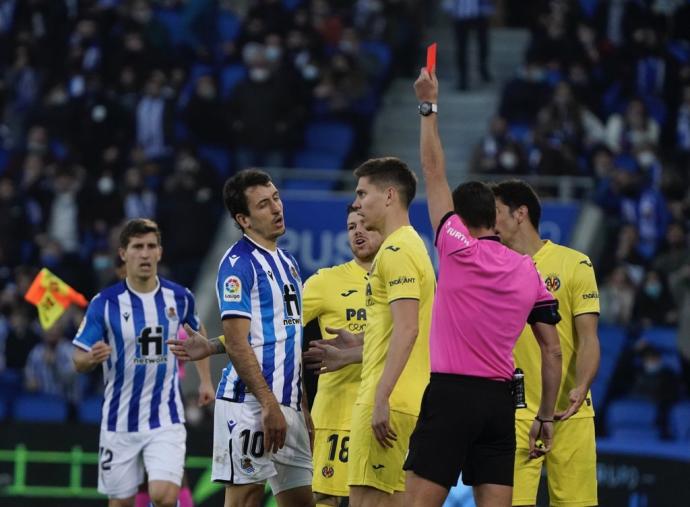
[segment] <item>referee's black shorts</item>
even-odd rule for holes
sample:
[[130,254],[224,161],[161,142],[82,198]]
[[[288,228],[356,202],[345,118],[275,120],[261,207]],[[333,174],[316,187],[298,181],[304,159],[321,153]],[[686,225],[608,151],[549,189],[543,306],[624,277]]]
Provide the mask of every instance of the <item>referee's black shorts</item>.
[[409,453],[403,468],[414,472],[419,476],[443,486],[449,489],[456,484],[461,471],[464,484],[471,486],[483,484],[496,484],[512,486],[516,444],[515,435],[515,413],[509,383],[482,378],[448,374],[432,373],[430,382],[425,391],[417,424],[410,439]]

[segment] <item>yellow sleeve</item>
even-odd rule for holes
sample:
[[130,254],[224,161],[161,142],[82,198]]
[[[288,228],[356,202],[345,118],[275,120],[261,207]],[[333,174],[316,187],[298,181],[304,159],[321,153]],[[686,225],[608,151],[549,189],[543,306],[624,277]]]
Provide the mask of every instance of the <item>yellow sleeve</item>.
[[323,271],[319,270],[306,281],[303,288],[302,307],[303,313],[302,324],[306,325],[311,321],[317,318],[322,313],[323,295],[323,280],[324,276]]
[[572,314],[575,316],[587,313],[600,313],[599,294],[593,267],[589,258],[583,256],[576,259],[573,274],[573,279],[571,296],[572,304]]
[[393,250],[386,249],[383,253],[380,263],[380,267],[385,285],[387,300],[389,303],[398,299],[413,299],[420,300],[421,286],[420,273],[414,258],[414,253],[409,250],[409,247],[404,246]]

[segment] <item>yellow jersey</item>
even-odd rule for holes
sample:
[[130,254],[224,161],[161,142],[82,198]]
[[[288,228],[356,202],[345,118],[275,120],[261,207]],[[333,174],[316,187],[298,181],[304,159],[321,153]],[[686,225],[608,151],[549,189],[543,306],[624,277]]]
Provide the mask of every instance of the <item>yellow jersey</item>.
[[377,387],[384,368],[393,329],[393,322],[389,304],[400,299],[415,299],[419,301],[418,335],[408,360],[390,396],[390,409],[415,416],[419,414],[422,395],[430,377],[429,342],[429,330],[436,282],[433,268],[424,243],[416,231],[410,226],[403,226],[391,234],[382,244],[372,264],[366,296],[366,305],[368,324],[364,337],[362,379],[356,403],[373,405]]
[[[365,295],[367,272],[353,260],[346,263],[329,268],[320,269],[306,281],[303,291],[303,321],[305,325],[317,317],[323,339],[334,338],[325,331],[325,327],[342,328],[356,334],[364,331],[367,321],[365,302]],[[351,364],[339,370],[319,376],[318,387],[311,413],[316,429],[349,430],[351,425],[351,416],[361,377],[361,364]]]
[[[574,318],[579,315],[589,313],[599,313],[599,295],[592,263],[587,256],[577,251],[545,240],[543,245],[533,257],[534,262],[548,289],[558,302],[561,319],[557,326],[562,354],[562,377],[556,405],[556,412],[567,409],[570,404],[568,392],[576,386],[576,365],[577,335],[574,324]],[[541,396],[541,355],[539,346],[530,327],[526,326],[519,338],[514,349],[515,365],[524,371],[527,408],[516,410],[516,419],[534,419],[539,408]],[[594,413],[591,392],[588,392],[585,401],[573,418],[593,417]]]

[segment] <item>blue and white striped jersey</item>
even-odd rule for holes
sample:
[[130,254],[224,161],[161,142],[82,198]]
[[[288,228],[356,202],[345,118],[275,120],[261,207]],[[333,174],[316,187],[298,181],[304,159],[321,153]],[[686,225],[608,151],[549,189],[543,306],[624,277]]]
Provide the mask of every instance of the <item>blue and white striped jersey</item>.
[[[227,251],[220,262],[216,290],[222,319],[231,318],[249,318],[251,322],[248,340],[262,369],[263,376],[279,403],[300,410],[302,391],[301,381],[302,327],[301,317],[302,287],[297,262],[289,253],[281,249],[271,252],[259,246],[245,236]],[[217,391],[216,398],[236,402],[243,402],[247,389],[230,361],[224,370]]]
[[103,363],[105,391],[101,428],[108,431],[127,432],[136,432],[184,422],[184,413],[179,386],[177,360],[166,344],[167,339],[176,338],[180,326],[186,322],[195,330],[199,330],[200,322],[196,314],[194,297],[188,289],[159,277],[157,289],[147,294],[138,293],[131,289],[126,282],[120,282],[102,291],[93,298],[87,310],[86,315],[73,341],[74,345],[88,352],[97,341],[103,340],[113,348],[110,358]]

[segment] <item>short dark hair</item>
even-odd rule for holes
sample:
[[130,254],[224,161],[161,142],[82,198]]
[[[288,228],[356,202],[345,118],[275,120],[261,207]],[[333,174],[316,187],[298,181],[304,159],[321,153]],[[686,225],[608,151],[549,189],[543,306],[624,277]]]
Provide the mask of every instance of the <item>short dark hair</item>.
[[467,227],[495,229],[496,220],[496,206],[494,196],[489,186],[483,182],[475,181],[471,181],[460,184],[453,192],[452,195],[454,207],[454,211],[459,215]]
[[538,196],[532,187],[523,180],[511,179],[495,184],[492,189],[495,197],[501,200],[512,212],[521,206],[526,206],[530,222],[537,231],[539,230],[539,224],[541,217],[541,205]]
[[401,200],[407,209],[416,195],[417,178],[413,171],[400,159],[393,157],[383,157],[368,160],[358,167],[354,172],[355,177],[359,178],[364,177],[368,177],[372,183],[378,186],[389,185],[395,186],[401,196]]
[[150,233],[155,233],[159,246],[161,243],[161,233],[157,223],[155,221],[145,218],[136,218],[128,221],[124,226],[119,237],[119,243],[121,248],[126,249],[131,239],[131,238],[141,236]]
[[238,214],[249,215],[249,210],[247,198],[245,191],[249,188],[255,186],[267,186],[272,182],[271,178],[266,172],[256,169],[246,169],[240,171],[226,181],[223,188],[223,200],[227,210],[237,223],[236,216]]

